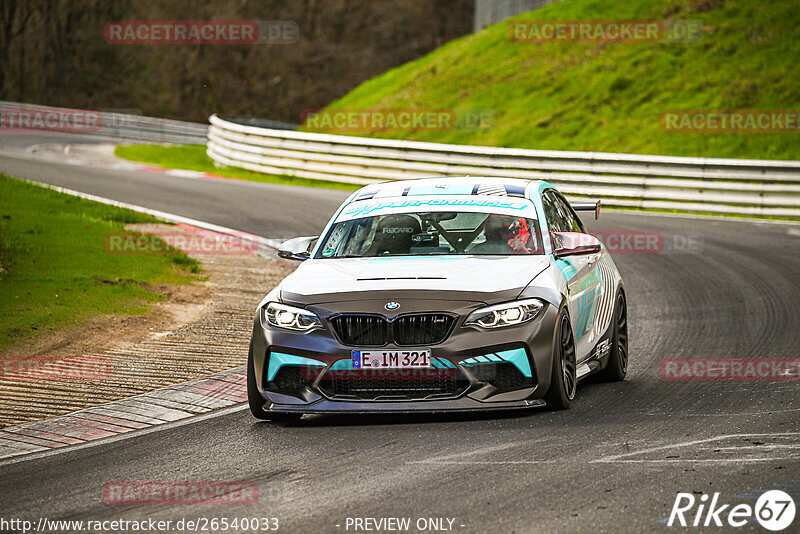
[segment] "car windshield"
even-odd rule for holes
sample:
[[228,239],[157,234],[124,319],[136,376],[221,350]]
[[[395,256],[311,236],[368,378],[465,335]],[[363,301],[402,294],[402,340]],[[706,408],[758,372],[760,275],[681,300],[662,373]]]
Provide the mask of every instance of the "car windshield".
[[359,218],[336,223],[332,227],[319,248],[316,257],[323,258],[446,255],[525,255],[543,254],[538,223],[535,219],[503,214],[472,212],[413,212]]

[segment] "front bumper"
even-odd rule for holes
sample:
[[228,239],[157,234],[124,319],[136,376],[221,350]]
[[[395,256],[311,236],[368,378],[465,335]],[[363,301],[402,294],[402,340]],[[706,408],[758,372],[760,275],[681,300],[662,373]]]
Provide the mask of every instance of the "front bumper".
[[[421,376],[399,373],[399,377],[368,376],[352,368],[352,351],[365,348],[343,345],[334,334],[326,310],[314,308],[326,327],[306,334],[295,333],[264,325],[259,314],[255,320],[252,339],[253,367],[257,392],[264,400],[264,410],[287,413],[427,413],[526,408],[543,405],[542,398],[549,388],[552,365],[554,335],[558,310],[548,303],[532,323],[494,330],[486,330],[463,326],[463,321],[473,306],[465,305],[464,309],[455,310],[459,317],[451,333],[443,343],[423,347],[431,350],[435,369]],[[335,387],[334,380],[353,379],[358,387],[347,388]],[[413,350],[413,348],[388,345],[378,350]],[[425,380],[433,380],[437,389]],[[374,392],[382,387],[388,390]],[[372,392],[364,396],[365,389]]]

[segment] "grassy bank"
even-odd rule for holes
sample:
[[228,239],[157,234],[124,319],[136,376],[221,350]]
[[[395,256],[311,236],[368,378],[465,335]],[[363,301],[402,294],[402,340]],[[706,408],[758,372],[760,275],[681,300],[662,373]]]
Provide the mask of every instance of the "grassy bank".
[[[800,12],[795,1],[754,2],[747,0],[572,0],[553,4],[450,43],[428,55],[371,80],[327,108],[333,110],[425,109],[430,110],[487,110],[495,116],[478,129],[396,129],[344,132],[329,128],[312,131],[438,142],[510,147],[716,157],[782,159],[797,160],[800,156],[800,133],[693,133],[662,128],[662,113],[673,110],[800,110],[800,86],[791,74],[800,55]],[[614,19],[641,20],[687,19],[703,23],[702,38],[694,42],[513,42],[510,37],[511,25],[518,21],[547,20],[610,20]]]
[[226,177],[266,183],[335,189],[352,190],[357,189],[361,186],[336,182],[298,178],[286,175],[278,176],[265,174],[234,167],[217,168],[206,153],[206,147],[202,145],[170,146],[150,145],[130,145],[128,146],[118,146],[114,152],[117,156],[128,160],[160,166],[165,168],[189,170],[209,173]]
[[199,271],[199,263],[177,250],[161,255],[113,254],[106,252],[106,236],[110,233],[123,231],[125,223],[158,222],[152,217],[63,194],[0,174],[0,310],[0,352],[34,337],[65,327],[83,324],[91,318],[105,314],[142,314],[148,311],[150,303],[161,300],[165,297],[152,289],[155,284],[189,284],[195,277],[192,273]]

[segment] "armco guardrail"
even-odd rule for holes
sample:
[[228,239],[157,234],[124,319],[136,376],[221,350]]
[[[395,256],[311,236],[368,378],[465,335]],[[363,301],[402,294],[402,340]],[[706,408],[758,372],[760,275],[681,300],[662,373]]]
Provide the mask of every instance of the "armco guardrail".
[[219,166],[234,166],[271,174],[283,174],[306,178],[361,183],[434,176],[463,175],[544,179],[556,185],[571,198],[602,198],[606,205],[633,208],[697,211],[724,214],[800,217],[800,161],[747,160],[658,156],[604,153],[531,150],[402,141],[268,129],[237,124],[213,115],[210,119],[208,154]]
[[[98,110],[70,109],[20,103],[0,101],[0,111],[3,115],[0,131],[6,128],[42,131],[52,130],[57,131],[72,131],[83,134],[100,136],[118,139],[170,144],[204,144],[207,139],[208,126],[203,124],[147,117],[139,115]],[[81,118],[80,126],[76,127],[70,124],[70,118]],[[91,120],[91,124],[85,124],[85,120]]]

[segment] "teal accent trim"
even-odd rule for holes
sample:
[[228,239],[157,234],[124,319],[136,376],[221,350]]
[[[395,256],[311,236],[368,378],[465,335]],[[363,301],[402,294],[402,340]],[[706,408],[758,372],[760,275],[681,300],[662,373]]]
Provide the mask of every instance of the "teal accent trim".
[[281,353],[273,352],[269,354],[269,363],[268,368],[267,381],[272,381],[280,368],[285,365],[302,366],[324,367],[327,365],[320,361],[298,356]]
[[495,354],[490,354],[468,358],[459,362],[459,365],[470,367],[471,366],[490,363],[505,362],[511,363],[516,366],[521,373],[527,378],[532,378],[532,371],[526,350],[522,348],[499,352]]
[[432,362],[434,367],[439,368],[444,368],[446,367],[440,360],[436,358],[432,358]]
[[557,189],[556,187],[549,183],[545,181],[539,181],[539,194],[541,195],[542,192],[547,189]]
[[438,360],[444,363],[447,368],[456,368],[456,365],[451,362],[451,361],[447,359],[442,358]]
[[336,217],[340,221],[368,216],[385,209],[407,209],[411,211],[419,211],[429,207],[437,209],[451,207],[455,210],[462,206],[467,206],[513,210],[524,216],[526,211],[530,210],[531,205],[529,200],[525,199],[504,197],[488,198],[464,198],[466,195],[447,195],[441,192],[440,196],[448,196],[452,198],[429,198],[417,199],[405,197],[383,201],[364,201],[351,204],[342,214]]
[[576,330],[575,334],[576,342],[580,340],[585,333],[589,330],[593,322],[594,312],[597,302],[597,298],[602,288],[602,282],[599,274],[599,270],[595,269],[589,276],[581,280],[579,288],[581,292],[594,288],[594,291],[586,291],[578,300],[578,313]]
[[538,214],[538,219],[542,236],[544,243],[544,254],[552,254],[553,250],[545,215],[545,213],[542,202],[542,193],[547,189],[557,189],[546,181],[539,181],[538,186],[537,195],[532,195],[532,199]]
[[352,370],[352,358],[348,359],[344,359],[336,361],[330,368],[332,370]]
[[515,365],[526,378],[532,378],[532,372],[529,359],[528,358],[526,350],[524,348],[515,349],[496,353],[501,359]]
[[560,258],[555,261],[556,265],[562,273],[567,283],[577,274],[577,270],[574,265],[572,259],[568,258]]

